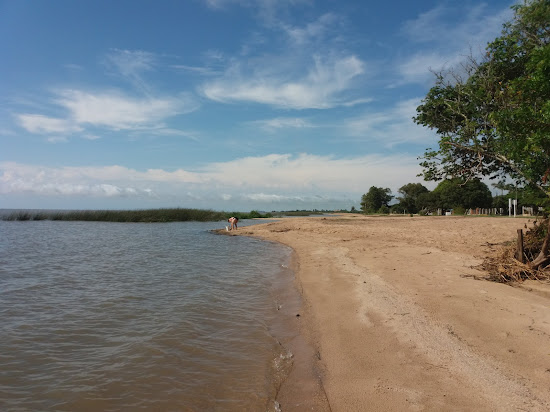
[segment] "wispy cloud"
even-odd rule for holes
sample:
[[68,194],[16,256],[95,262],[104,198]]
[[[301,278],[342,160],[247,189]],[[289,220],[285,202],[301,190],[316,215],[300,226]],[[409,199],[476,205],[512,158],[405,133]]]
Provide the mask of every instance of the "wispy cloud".
[[[497,36],[501,31],[503,22],[509,19],[512,14],[510,7],[514,2],[509,2],[501,11],[488,10],[486,3],[482,3],[470,8],[465,8],[461,6],[439,5],[432,9],[419,15],[416,19],[407,21],[403,27],[402,32],[409,40],[419,43],[433,43],[443,46],[449,47],[454,50],[470,46],[480,45],[483,47],[487,41]],[[449,25],[449,16],[456,14],[460,12],[463,18]]]
[[367,111],[360,116],[354,118],[346,119],[344,127],[349,135],[369,141],[373,140],[384,143],[389,148],[401,143],[433,143],[435,134],[433,132],[414,123],[412,119],[416,114],[416,109],[421,102],[421,98],[414,98],[399,102],[392,108],[382,111]]
[[133,98],[117,92],[91,93],[78,90],[63,90],[58,93],[57,103],[68,110],[72,119],[79,124],[87,124],[115,129],[131,129],[150,125],[168,117],[174,116],[178,114],[190,112],[196,109],[196,105],[186,95],[182,95],[177,98],[171,97],[149,98]]
[[250,122],[252,125],[257,126],[264,130],[269,132],[273,132],[280,129],[299,129],[316,127],[310,122],[306,119],[293,117],[276,117],[278,118],[260,120],[256,121]]
[[340,58],[315,56],[311,65],[307,70],[307,75],[293,80],[288,79],[289,73],[273,73],[272,69],[261,65],[246,71],[240,63],[234,64],[227,72],[223,78],[207,83],[201,88],[204,95],[210,99],[221,102],[231,102],[246,101],[255,103],[266,104],[282,108],[301,109],[325,109],[347,104],[351,100],[343,95],[351,89],[354,79],[364,73],[364,63],[354,55]]
[[328,36],[333,35],[336,28],[341,22],[341,18],[333,13],[326,13],[318,18],[318,19],[309,23],[304,26],[293,26],[283,23],[280,24],[281,29],[286,33],[289,38],[291,44],[295,46],[303,46],[311,42],[315,42],[326,39]]
[[148,93],[150,92],[150,88],[146,81],[142,78],[142,73],[153,70],[156,64],[157,57],[152,53],[140,50],[128,50],[112,49],[105,57],[105,64],[142,91]]
[[158,127],[157,123],[167,118],[195,110],[198,106],[192,98],[185,94],[175,97],[156,97],[138,98],[128,96],[116,91],[108,91],[95,93],[71,89],[57,90],[51,104],[64,109],[67,113],[66,118],[53,118],[38,114],[17,114],[16,118],[20,126],[31,133],[44,134],[70,134],[83,131],[88,126],[100,127],[115,130],[132,130],[145,128]]
[[[456,66],[472,53],[475,58],[485,49],[487,43],[499,35],[502,28],[502,24],[512,16],[511,8],[512,2],[499,11],[488,10],[487,5],[483,3],[468,9],[462,7],[446,5],[439,5],[432,9],[405,23],[401,32],[410,42],[426,46],[425,50],[421,50],[402,60],[396,67],[401,79],[397,84],[412,83],[425,83],[433,79],[429,69],[436,71]],[[457,24],[455,19],[451,25],[449,16],[459,13],[464,16]]]
[[31,133],[44,134],[63,133],[61,134],[79,132],[83,130],[77,123],[71,120],[48,117],[43,115],[33,114],[17,114],[16,118],[20,126]]
[[157,128],[154,128],[143,131],[145,133],[156,136],[170,136],[181,137],[196,141],[200,141],[199,137],[200,133],[196,132],[170,128],[166,127],[161,127]]
[[287,7],[295,6],[299,4],[304,4],[308,5],[314,2],[311,0],[203,0],[204,3],[213,10],[224,10],[230,7],[237,5],[254,10],[262,19],[269,21],[275,18],[278,13],[287,9]]
[[188,72],[203,76],[215,76],[223,74],[224,73],[220,71],[209,67],[194,66],[182,65],[173,64],[175,65],[170,65],[171,68]]

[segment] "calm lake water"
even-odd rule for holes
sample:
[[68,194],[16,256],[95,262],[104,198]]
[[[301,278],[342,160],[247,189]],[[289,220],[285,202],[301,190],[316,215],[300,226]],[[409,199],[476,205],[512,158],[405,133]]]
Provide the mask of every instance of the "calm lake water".
[[288,295],[293,275],[287,268],[292,250],[283,246],[250,238],[214,235],[210,230],[224,227],[225,222],[151,224],[41,221],[19,222],[0,222],[0,411],[123,411],[144,410],[167,411],[262,411],[276,409],[275,398],[278,386],[290,367],[292,357],[278,342],[277,331],[283,331],[285,322],[280,298]]

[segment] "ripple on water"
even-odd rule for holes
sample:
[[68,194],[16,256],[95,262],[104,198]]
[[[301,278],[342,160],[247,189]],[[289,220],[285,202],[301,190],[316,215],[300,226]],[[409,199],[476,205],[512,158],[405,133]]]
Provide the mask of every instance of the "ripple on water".
[[220,224],[189,223],[169,224],[131,224],[41,221],[37,222],[0,222],[0,314],[2,318],[0,352],[0,410],[127,410],[142,408],[162,410],[265,410],[273,401],[277,383],[291,362],[290,356],[271,335],[269,324],[277,314],[271,288],[281,276],[291,276],[280,264],[289,260],[290,250],[281,246],[248,238],[216,236],[208,232]]

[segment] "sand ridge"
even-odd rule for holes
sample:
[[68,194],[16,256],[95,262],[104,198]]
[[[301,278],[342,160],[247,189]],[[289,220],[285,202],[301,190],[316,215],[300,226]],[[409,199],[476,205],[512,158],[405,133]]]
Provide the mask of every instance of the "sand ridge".
[[[550,410],[550,302],[548,285],[536,285],[544,293],[534,293],[522,288],[473,279],[471,275],[482,275],[475,267],[483,256],[503,242],[513,240],[517,229],[528,223],[523,218],[445,217],[371,217],[347,214],[328,217],[288,218],[275,222],[241,228],[234,234],[255,236],[284,243],[296,251],[296,285],[303,296],[303,308],[298,319],[303,334],[295,340],[304,340],[311,350],[300,350],[296,357],[302,364],[283,384],[279,398],[282,411],[321,410],[343,411],[438,410],[522,410],[537,411]],[[286,342],[289,346],[301,347],[295,342]]]

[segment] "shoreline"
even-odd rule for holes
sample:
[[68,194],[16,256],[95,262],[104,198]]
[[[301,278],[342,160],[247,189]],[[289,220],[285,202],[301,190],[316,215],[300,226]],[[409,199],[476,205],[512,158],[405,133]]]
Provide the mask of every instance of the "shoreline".
[[480,257],[498,244],[513,239],[516,231],[527,223],[526,219],[442,217],[372,217],[357,215],[281,219],[275,222],[243,227],[231,235],[252,236],[284,244],[292,248],[296,253],[295,284],[302,297],[299,337],[287,343],[294,356],[294,367],[282,385],[277,399],[283,411],[311,409],[339,411],[360,410],[514,410],[523,408],[536,411],[550,409],[550,353],[546,350],[550,345],[550,301],[546,294],[548,285],[536,285],[544,293],[532,293],[525,289],[469,278],[471,274],[481,274],[472,267],[480,262]]

